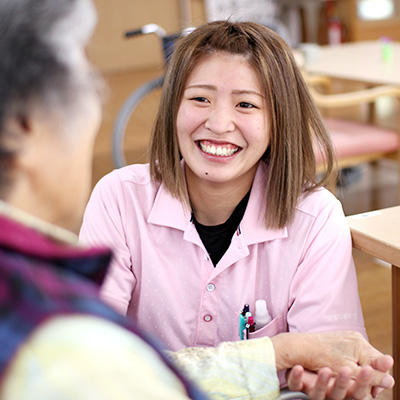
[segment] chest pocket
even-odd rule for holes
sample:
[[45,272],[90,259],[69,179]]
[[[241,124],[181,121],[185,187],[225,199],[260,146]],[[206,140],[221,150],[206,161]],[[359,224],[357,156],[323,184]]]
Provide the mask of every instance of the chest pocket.
[[267,337],[271,337],[283,332],[287,332],[287,325],[286,320],[284,315],[280,315],[278,316],[277,316],[267,324],[261,328],[260,329],[256,329],[255,332],[249,332],[249,339],[256,338]]

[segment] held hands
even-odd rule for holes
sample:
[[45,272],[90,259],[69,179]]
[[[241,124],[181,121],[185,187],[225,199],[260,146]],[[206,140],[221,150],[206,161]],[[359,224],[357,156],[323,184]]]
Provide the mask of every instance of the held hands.
[[[298,365],[290,370],[288,377],[288,385],[290,390],[297,391],[302,391],[308,394],[312,400],[320,400],[327,399],[336,400],[348,398],[364,400],[374,398],[380,394],[386,388],[382,386],[372,386],[373,372],[373,368],[369,366],[362,367],[358,376],[353,379],[350,368],[346,367],[339,369],[338,373],[334,373],[330,368],[324,367],[316,373],[304,370],[302,366]],[[393,382],[392,378],[388,375],[391,382],[388,382],[389,386],[387,388],[392,386]]]
[[306,393],[314,400],[325,399],[342,399],[349,397],[356,399],[369,399],[375,397],[384,389],[393,387],[394,379],[387,373],[393,364],[393,358],[381,353],[373,347],[358,332],[344,331],[336,332],[312,333],[286,333],[275,336],[271,339],[273,343],[276,355],[276,363],[278,369],[292,368],[288,376],[288,382],[290,390],[300,390]]

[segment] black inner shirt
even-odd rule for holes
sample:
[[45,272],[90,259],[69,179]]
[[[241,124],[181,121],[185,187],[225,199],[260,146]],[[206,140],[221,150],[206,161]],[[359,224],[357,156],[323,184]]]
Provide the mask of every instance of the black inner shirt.
[[231,242],[233,235],[237,229],[246,209],[250,194],[250,190],[240,202],[226,222],[222,224],[213,226],[208,226],[200,224],[196,219],[193,213],[192,217],[197,231],[215,267],[216,265],[225,253]]

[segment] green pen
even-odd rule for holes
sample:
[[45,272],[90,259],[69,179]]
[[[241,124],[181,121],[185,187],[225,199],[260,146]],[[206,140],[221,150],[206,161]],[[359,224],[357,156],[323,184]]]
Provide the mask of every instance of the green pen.
[[239,317],[239,335],[241,340],[244,340],[244,336],[243,332],[245,328],[246,324],[245,318],[240,312]]

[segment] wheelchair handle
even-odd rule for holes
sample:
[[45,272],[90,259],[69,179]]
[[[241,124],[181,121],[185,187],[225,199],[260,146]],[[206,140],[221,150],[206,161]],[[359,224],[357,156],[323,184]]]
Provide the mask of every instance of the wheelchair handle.
[[156,24],[150,23],[152,24],[147,24],[138,29],[136,29],[125,32],[124,37],[129,38],[134,36],[148,34],[155,33],[158,37],[163,38],[166,36],[166,31],[160,26]]

